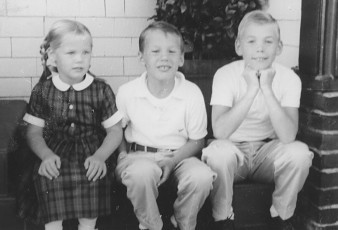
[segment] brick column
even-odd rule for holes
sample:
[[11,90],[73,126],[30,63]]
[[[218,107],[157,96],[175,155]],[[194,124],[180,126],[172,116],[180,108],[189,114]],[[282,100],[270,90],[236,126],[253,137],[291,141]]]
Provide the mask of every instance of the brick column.
[[338,229],[338,63],[336,55],[337,45],[337,14],[338,0],[314,0],[316,1],[302,0],[302,11],[300,44],[299,73],[302,79],[303,85],[303,89],[300,113],[300,127],[299,138],[308,144],[314,153],[313,165],[310,170],[310,174],[302,192],[299,197],[299,203],[297,209],[297,215],[301,218],[304,229],[319,230],[329,230]]

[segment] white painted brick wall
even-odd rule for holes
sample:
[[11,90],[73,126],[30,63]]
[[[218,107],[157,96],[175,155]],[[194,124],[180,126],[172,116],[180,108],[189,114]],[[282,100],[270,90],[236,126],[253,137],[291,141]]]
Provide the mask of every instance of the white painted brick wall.
[[142,0],[125,0],[125,15],[128,17],[147,17],[151,16],[155,14],[156,1]]
[[[94,44],[91,71],[99,77],[103,78],[111,85],[115,92],[120,85],[136,77],[145,70],[138,57],[138,37],[141,31],[151,22],[147,19],[155,14],[156,0],[0,0],[0,98],[28,98],[32,88],[37,82],[42,71],[39,52],[39,47],[43,39],[53,22],[64,18],[77,20],[85,24],[91,31]],[[297,65],[298,60],[299,33],[301,0],[270,0],[269,12],[279,21],[284,45],[283,53],[276,60],[290,67]]]
[[43,35],[43,18],[41,17],[0,17],[0,37],[42,37]]
[[31,91],[31,79],[29,78],[3,78],[5,79],[1,79],[0,90],[0,98],[5,97],[3,98],[18,97],[27,97],[30,95]]
[[123,59],[122,57],[118,58],[114,58],[110,57],[108,58],[104,57],[106,58],[92,58],[91,67],[91,69],[90,69],[95,75],[100,76],[113,76],[120,75],[118,76],[124,75],[124,68]]
[[39,76],[40,74],[41,73],[37,73],[37,58],[0,58],[0,80],[0,85],[2,85],[1,81],[2,79],[1,78],[10,77],[28,77]]
[[3,16],[5,16],[6,12],[6,1],[4,0],[0,0],[0,17]]
[[301,7],[301,0],[270,0],[270,6],[268,10],[269,13],[278,20],[280,26],[281,32],[281,38],[283,42],[284,46],[283,51],[281,55],[277,57],[276,61],[289,67],[293,67],[298,65],[299,48],[300,32]]
[[126,56],[136,56],[138,52],[138,48],[135,48],[132,43],[132,39],[130,38],[94,38],[93,41],[94,45],[93,46],[93,55],[96,56]]
[[12,38],[12,57],[38,57],[40,58],[39,48],[41,44],[42,38]]
[[117,37],[138,37],[141,32],[141,31],[151,22],[146,19],[148,18],[116,18],[115,23],[115,32]]
[[[110,1],[106,1],[106,17],[124,17],[125,13],[125,0],[108,0]],[[137,1],[139,0],[135,0],[135,2]]]
[[91,33],[94,38],[96,37],[103,38],[101,37],[112,38],[114,35],[114,23],[115,19],[113,18],[101,18],[103,17],[97,18],[88,18],[82,17],[80,18],[76,18],[77,21],[79,21],[87,26]]
[[46,13],[46,0],[28,0],[30,1],[24,0],[7,0],[7,15],[10,16],[35,16],[33,17],[40,16],[44,16]]
[[11,42],[10,38],[0,38],[0,57],[10,57],[11,55]]

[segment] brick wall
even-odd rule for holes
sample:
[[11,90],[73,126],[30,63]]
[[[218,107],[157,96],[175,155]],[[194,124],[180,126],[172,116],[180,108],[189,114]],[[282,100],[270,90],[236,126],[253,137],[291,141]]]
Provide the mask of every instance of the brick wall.
[[302,217],[305,224],[305,229],[314,230],[334,230],[338,229],[338,63],[336,52],[337,48],[337,28],[336,26],[338,17],[337,13],[338,1],[327,0],[313,1],[303,0],[302,11],[303,9],[301,32],[301,37],[299,67],[301,77],[303,81],[303,88],[300,115],[300,127],[299,138],[306,142],[314,153],[313,165],[310,170],[310,173],[303,191],[300,196],[298,208],[300,217]]
[[[92,65],[91,71],[100,77],[104,77],[116,92],[118,86],[139,75],[144,69],[137,57],[138,49],[138,36],[142,29],[149,23],[148,18],[153,15],[157,0],[0,0],[0,98],[21,98],[28,99],[32,88],[36,83],[42,71],[39,52],[39,47],[44,36],[54,21],[64,18],[74,19],[83,22],[92,32],[94,43]],[[299,30],[300,20],[300,10],[301,0],[270,0],[270,7],[268,11],[279,20],[284,44],[284,50],[277,60],[290,67],[298,65]]]
[[302,204],[302,215],[305,215],[307,225],[307,229],[324,230],[338,229],[338,141],[338,90],[326,92],[328,90],[306,89],[303,92],[302,109],[300,114],[301,126],[300,136],[310,147],[314,154],[313,164],[304,190],[304,197],[300,198],[307,201]]

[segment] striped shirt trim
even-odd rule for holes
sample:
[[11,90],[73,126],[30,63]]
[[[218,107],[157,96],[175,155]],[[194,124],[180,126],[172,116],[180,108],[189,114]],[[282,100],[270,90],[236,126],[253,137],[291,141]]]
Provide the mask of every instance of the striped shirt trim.
[[42,119],[34,116],[27,113],[26,113],[23,118],[23,120],[29,123],[43,128],[45,125],[45,121]]
[[113,115],[109,118],[101,123],[104,128],[109,128],[113,126],[119,122],[123,117],[123,114],[119,111],[118,111],[113,114],[115,115]]

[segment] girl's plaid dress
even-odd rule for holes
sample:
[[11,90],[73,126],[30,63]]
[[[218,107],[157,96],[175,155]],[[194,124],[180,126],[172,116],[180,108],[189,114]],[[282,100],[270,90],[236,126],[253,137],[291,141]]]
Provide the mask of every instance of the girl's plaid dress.
[[105,128],[110,127],[119,122],[121,116],[116,107],[114,94],[110,87],[103,81],[86,74],[85,79],[81,82],[72,86],[63,83],[57,75],[37,84],[33,89],[28,108],[24,120],[29,123],[43,127],[43,136],[49,148],[60,157],[61,161],[60,175],[55,179],[51,180],[38,174],[38,169],[42,161],[37,162],[34,168],[33,179],[39,203],[39,215],[42,223],[47,223],[52,221],[76,218],[91,218],[109,214],[111,210],[111,188],[113,167],[107,163],[108,174],[103,178],[94,182],[87,179],[84,164],[87,157],[92,156],[102,143],[106,135]]

